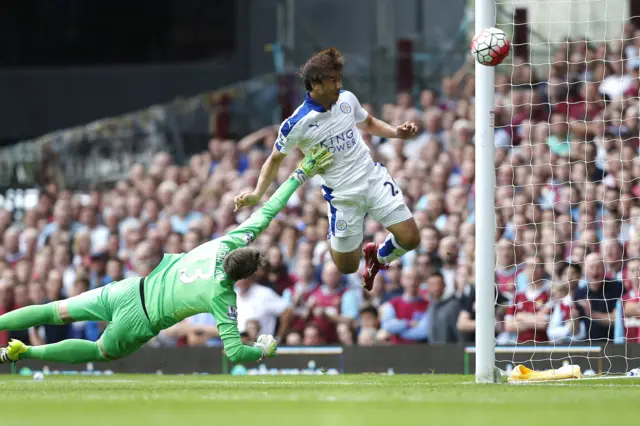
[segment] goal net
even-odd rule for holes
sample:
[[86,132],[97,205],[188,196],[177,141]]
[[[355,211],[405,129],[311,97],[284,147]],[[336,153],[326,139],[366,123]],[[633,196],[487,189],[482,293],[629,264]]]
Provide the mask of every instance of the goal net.
[[580,365],[583,372],[599,374],[622,374],[640,365],[640,159],[638,155],[639,113],[640,27],[628,0],[495,0],[496,25],[510,36],[513,48],[509,60],[495,70],[495,148],[496,284],[499,291],[496,301],[496,366],[508,370],[519,363],[537,369],[558,368],[567,363]]

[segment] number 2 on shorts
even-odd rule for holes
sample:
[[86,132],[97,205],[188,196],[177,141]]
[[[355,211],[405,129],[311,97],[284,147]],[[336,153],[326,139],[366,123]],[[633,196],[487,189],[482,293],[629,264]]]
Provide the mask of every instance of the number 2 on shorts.
[[382,185],[385,186],[389,185],[389,188],[390,186],[392,196],[394,196],[395,197],[398,193],[399,192],[394,185],[395,184],[389,181],[387,181]]

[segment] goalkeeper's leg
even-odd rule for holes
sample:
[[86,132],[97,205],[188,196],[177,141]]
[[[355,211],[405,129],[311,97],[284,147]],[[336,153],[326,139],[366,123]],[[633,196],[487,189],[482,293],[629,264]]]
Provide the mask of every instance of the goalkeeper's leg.
[[101,352],[98,342],[94,342],[76,339],[70,339],[58,343],[39,346],[28,346],[17,340],[12,340],[9,344],[7,348],[0,349],[0,362],[14,362],[27,359],[36,359],[55,362],[70,363],[72,364],[95,361],[107,361],[108,359]]
[[139,288],[140,278],[121,281],[99,289],[93,290],[58,303],[55,308],[56,315],[54,324],[76,321],[111,321],[98,342],[79,340],[69,340],[49,345],[30,347],[16,340],[12,341],[6,349],[0,350],[0,362],[13,362],[24,359],[36,359],[72,363],[78,363],[92,361],[109,361],[130,355],[156,335],[143,309]]
[[116,320],[109,325],[98,342],[75,339],[66,340],[58,343],[32,347],[17,340],[12,340],[7,347],[0,349],[0,363],[14,362],[26,359],[34,359],[75,364],[94,361],[103,362],[114,360],[130,355],[136,351],[156,335],[141,319],[134,317],[123,320]]
[[[111,317],[110,311],[104,301],[103,288],[99,288],[82,294],[72,298],[43,305],[37,305],[25,307],[0,316],[0,330],[20,330],[45,324],[60,325],[76,321],[109,321]],[[30,347],[19,341],[13,340],[6,348],[0,349],[0,363],[13,362],[24,359],[37,359],[62,362],[75,363],[94,361],[103,361],[107,359],[103,354],[98,342],[79,340],[68,340],[54,344],[35,347]]]
[[103,288],[99,288],[62,301],[57,301],[42,305],[35,305],[24,307],[0,316],[0,331],[11,330],[21,330],[40,325],[60,325],[76,321],[108,321],[111,319],[108,311],[102,299],[102,294]]
[[0,330],[21,330],[45,324],[52,325],[60,325],[65,324],[58,312],[58,306],[59,302],[53,302],[43,305],[36,305],[24,307],[0,316]]

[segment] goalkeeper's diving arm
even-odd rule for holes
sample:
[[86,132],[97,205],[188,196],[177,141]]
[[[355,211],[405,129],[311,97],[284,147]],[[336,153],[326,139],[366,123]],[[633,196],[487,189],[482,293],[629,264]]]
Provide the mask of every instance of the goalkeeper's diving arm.
[[[241,240],[248,234],[254,239],[267,228],[273,219],[286,205],[293,193],[310,178],[322,172],[331,165],[333,158],[332,154],[325,148],[318,147],[311,150],[303,159],[299,165],[285,182],[279,186],[275,193],[271,196],[263,206],[252,214],[248,219],[235,229],[227,234],[227,237],[234,238],[236,243],[241,244]],[[249,240],[245,240],[243,245],[250,244]]]
[[[321,172],[332,163],[332,154],[328,152],[326,148],[318,148],[309,152],[287,180],[276,191],[263,206],[241,225],[226,236],[235,239],[243,239],[248,232],[254,238],[268,227],[271,221],[285,206],[292,194],[311,177]],[[226,310],[231,307],[226,306],[221,297],[214,300],[213,312],[226,354],[232,362],[256,361],[266,357],[275,356],[276,344],[275,339],[271,336],[260,336],[254,347],[242,344],[236,321],[231,319]],[[244,245],[249,244],[249,240],[244,240]]]

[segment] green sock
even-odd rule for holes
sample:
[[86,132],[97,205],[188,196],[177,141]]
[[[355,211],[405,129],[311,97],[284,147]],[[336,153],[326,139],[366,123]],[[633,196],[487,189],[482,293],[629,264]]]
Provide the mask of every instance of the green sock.
[[102,354],[97,342],[75,339],[69,339],[58,343],[45,345],[41,346],[29,347],[27,351],[20,355],[20,360],[27,359],[36,359],[48,361],[67,363],[78,363],[96,361],[109,361]]
[[45,324],[58,325],[64,324],[58,313],[57,302],[53,302],[43,305],[35,305],[24,307],[0,316],[0,330],[20,330],[27,329],[31,327]]

